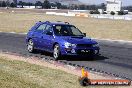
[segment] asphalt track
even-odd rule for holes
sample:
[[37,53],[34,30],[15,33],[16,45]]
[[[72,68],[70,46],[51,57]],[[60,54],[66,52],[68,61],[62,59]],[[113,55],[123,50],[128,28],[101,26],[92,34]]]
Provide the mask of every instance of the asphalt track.
[[[104,71],[110,73],[116,74],[123,77],[126,77],[132,80],[132,43],[114,42],[107,41],[101,40],[96,40],[99,42],[101,49],[100,54],[102,55],[97,57],[93,60],[89,60],[89,58],[69,58],[61,60],[62,61],[64,61],[68,63],[77,64],[83,66],[90,67],[88,68],[93,68],[100,71]],[[44,53],[40,52],[32,54],[27,52],[26,48],[25,39],[25,35],[21,34],[4,33],[0,32],[0,51],[6,51],[15,53],[19,53],[19,54],[28,56],[33,55],[33,56],[36,55],[40,57],[52,58],[52,56],[50,54],[43,52]]]

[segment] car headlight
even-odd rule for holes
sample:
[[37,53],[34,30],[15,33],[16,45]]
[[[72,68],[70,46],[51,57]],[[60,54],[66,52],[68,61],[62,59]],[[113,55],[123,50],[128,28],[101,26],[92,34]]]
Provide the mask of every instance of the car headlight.
[[91,45],[94,47],[99,47],[99,44],[93,44],[95,45]]
[[76,44],[72,44],[67,42],[66,44],[65,42],[65,47],[68,48],[70,47],[75,48],[76,46]]
[[76,48],[76,44],[72,44],[72,47],[75,48]]

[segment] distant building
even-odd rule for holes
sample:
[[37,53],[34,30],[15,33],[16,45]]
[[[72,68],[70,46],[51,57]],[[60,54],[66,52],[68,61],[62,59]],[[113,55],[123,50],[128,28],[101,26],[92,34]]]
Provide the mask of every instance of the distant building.
[[121,11],[122,4],[121,0],[106,0],[107,4],[106,9],[107,13],[110,13],[112,10],[114,12]]

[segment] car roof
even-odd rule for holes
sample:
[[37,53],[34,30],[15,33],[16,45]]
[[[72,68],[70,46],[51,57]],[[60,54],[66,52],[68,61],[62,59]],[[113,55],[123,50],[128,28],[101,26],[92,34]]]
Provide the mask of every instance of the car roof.
[[47,21],[43,22],[40,21],[36,23],[39,24],[43,24],[56,25],[72,25],[67,22],[63,22],[59,21],[55,22],[51,22]]

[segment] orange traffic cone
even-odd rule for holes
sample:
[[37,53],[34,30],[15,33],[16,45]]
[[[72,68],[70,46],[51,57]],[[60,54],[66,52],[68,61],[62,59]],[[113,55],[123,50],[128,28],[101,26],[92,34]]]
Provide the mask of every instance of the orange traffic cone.
[[79,82],[81,86],[89,86],[87,85],[91,84],[89,77],[88,79],[89,74],[88,76],[88,71],[84,71],[86,70],[83,68],[82,68],[81,72],[82,70],[82,75],[79,79]]

